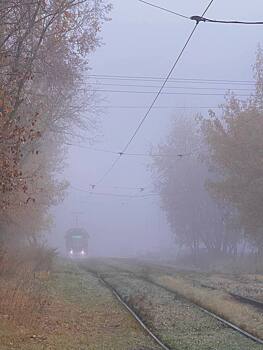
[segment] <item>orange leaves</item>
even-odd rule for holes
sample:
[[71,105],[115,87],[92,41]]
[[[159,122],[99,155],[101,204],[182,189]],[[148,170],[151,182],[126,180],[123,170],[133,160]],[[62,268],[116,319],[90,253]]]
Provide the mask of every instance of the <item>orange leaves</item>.
[[[59,150],[66,134],[70,134],[73,127],[82,125],[80,116],[68,107],[77,96],[78,86],[81,74],[87,70],[88,54],[98,46],[97,35],[101,24],[109,10],[104,0],[96,1],[96,15],[93,1],[63,0],[30,0],[25,2],[15,1],[13,7],[2,16],[0,58],[0,202],[0,212],[9,208],[15,208],[13,218],[24,209],[27,214],[32,214],[32,220],[41,222],[46,209],[52,204],[58,202],[62,197],[64,188],[54,178],[54,174],[60,166],[60,159]],[[27,215],[26,220],[20,220],[22,224],[30,220]],[[32,212],[33,206],[38,212]],[[2,6],[0,0],[0,13]],[[39,205],[31,205],[35,202]]]

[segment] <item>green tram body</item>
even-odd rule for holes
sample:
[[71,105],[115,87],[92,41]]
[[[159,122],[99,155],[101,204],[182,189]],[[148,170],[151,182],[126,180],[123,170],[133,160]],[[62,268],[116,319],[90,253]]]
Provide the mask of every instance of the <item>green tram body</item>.
[[87,256],[88,252],[88,242],[89,236],[87,232],[83,229],[79,228],[75,228],[71,229],[66,232],[65,239],[67,255],[71,257],[83,257]]

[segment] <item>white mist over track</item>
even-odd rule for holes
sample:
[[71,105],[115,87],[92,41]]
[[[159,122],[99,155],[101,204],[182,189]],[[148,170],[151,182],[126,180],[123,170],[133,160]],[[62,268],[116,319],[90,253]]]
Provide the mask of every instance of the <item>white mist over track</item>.
[[[65,230],[75,226],[75,212],[79,212],[79,224],[90,232],[90,254],[95,255],[121,256],[141,254],[147,252],[171,252],[174,248],[174,241],[157,196],[146,198],[132,198],[128,196],[141,195],[140,191],[132,188],[144,188],[144,194],[155,192],[149,167],[152,161],[150,157],[123,156],[113,170],[93,192],[129,195],[125,197],[115,197],[99,195],[92,195],[69,188],[67,197],[61,205],[54,209],[56,227],[49,239],[53,246],[59,245],[63,251]],[[112,21],[105,25],[101,34],[104,44],[91,56],[90,63],[92,70],[89,74],[98,76],[87,78],[87,82],[93,89],[155,91],[161,86],[158,80],[147,82],[147,77],[165,77],[176,58],[192,28],[194,23],[135,1],[113,0],[114,8],[111,15]],[[172,79],[252,80],[251,65],[254,61],[254,55],[257,44],[262,36],[262,27],[253,27],[200,23],[198,29],[173,74]],[[87,133],[86,137],[95,139],[96,143],[81,142],[84,146],[120,152],[138,125],[147,108],[138,108],[150,106],[154,95],[141,93],[140,94],[100,92],[98,96],[102,98],[101,105],[112,107],[103,109],[99,125],[92,135]],[[198,113],[207,114],[207,110],[196,106],[216,106],[224,101],[223,96],[189,95],[161,95],[156,105],[167,107],[153,109],[129,149],[130,153],[149,153],[152,146],[156,147],[167,135],[173,119],[177,117],[191,118]],[[117,156],[69,145],[68,165],[62,176],[68,180],[72,186],[89,191],[91,184],[96,184]],[[206,17],[230,20],[261,20],[258,9],[262,7],[262,1],[247,2],[222,0],[215,1]],[[155,4],[189,16],[200,15],[208,2],[204,0],[198,2],[194,0],[175,2],[154,0]],[[190,86],[189,93],[198,92],[193,87],[211,87],[211,84],[177,82],[171,81],[168,86]],[[157,88],[102,86],[106,84],[120,84],[155,85]],[[244,86],[222,83],[214,86],[227,89],[234,87],[239,88]],[[124,78],[118,80],[115,76],[134,77],[128,80]],[[114,108],[114,106],[132,106],[136,108]],[[194,108],[172,108],[177,106]],[[136,81],[135,77],[145,77]],[[179,87],[175,92],[183,92]],[[103,78],[98,75],[110,76]]]

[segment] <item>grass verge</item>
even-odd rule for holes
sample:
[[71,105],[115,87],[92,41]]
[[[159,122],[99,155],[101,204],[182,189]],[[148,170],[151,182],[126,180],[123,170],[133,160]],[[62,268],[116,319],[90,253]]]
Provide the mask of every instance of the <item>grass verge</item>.
[[257,337],[263,340],[263,314],[250,306],[242,304],[230,297],[226,292],[219,290],[209,290],[199,286],[195,286],[190,282],[181,277],[165,276],[155,277],[154,280],[164,286],[172,290],[173,290],[187,299],[205,308],[227,320]]
[[56,267],[56,271],[51,274],[49,279],[46,283],[50,302],[38,315],[38,321],[34,324],[22,321],[18,322],[9,319],[8,315],[0,314],[0,350],[14,349],[18,350],[76,350],[155,350],[160,349],[154,343],[142,330],[133,318],[122,308],[111,294],[105,287],[101,285],[95,277],[81,270],[73,264],[69,263],[64,264]]

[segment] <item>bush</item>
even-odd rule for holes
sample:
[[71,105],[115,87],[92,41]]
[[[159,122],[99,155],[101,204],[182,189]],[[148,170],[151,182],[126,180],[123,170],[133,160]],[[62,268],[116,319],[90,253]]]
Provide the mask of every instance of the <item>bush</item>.
[[6,250],[2,250],[0,254],[0,313],[5,315],[10,319],[20,322],[31,324],[35,323],[39,314],[43,311],[45,306],[50,303],[48,292],[48,283],[49,273],[52,268],[53,262],[56,255],[56,251],[43,245],[33,245],[21,248],[17,252],[13,249]]

